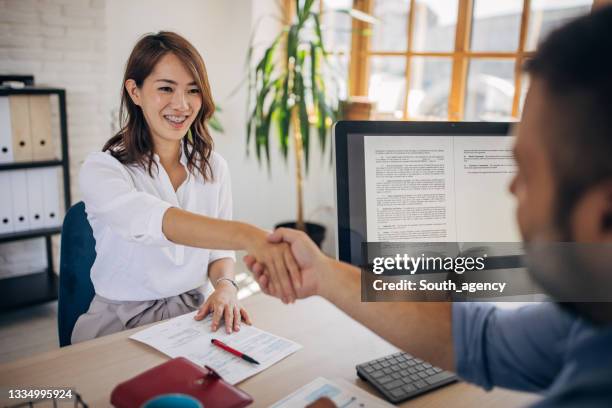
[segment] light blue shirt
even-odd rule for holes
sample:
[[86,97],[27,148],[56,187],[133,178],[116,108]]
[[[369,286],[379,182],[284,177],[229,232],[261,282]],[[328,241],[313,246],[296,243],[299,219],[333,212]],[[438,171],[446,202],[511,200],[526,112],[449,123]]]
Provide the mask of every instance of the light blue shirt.
[[452,326],[457,373],[463,379],[487,389],[497,386],[523,391],[540,392],[544,397],[533,407],[612,407],[612,327],[598,328],[563,310],[555,303],[545,303],[526,306],[512,310],[500,309],[491,304],[481,303],[454,303],[453,308]]

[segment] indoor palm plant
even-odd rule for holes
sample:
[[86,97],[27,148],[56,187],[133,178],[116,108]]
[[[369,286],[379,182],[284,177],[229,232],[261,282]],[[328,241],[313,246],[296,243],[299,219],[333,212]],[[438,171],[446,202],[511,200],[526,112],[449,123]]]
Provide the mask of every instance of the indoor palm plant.
[[[311,143],[311,131],[318,135],[321,152],[325,151],[330,128],[333,122],[338,119],[339,105],[337,82],[324,45],[320,12],[313,10],[314,0],[295,0],[293,21],[284,24],[280,32],[265,50],[260,60],[253,64],[251,60],[253,45],[251,44],[248,57],[248,98],[247,153],[252,139],[255,146],[256,157],[260,162],[265,159],[270,169],[270,140],[275,131],[277,135],[281,152],[286,161],[292,144],[296,163],[297,215],[295,227],[313,235],[315,229],[321,229],[324,235],[324,227],[304,222],[303,207],[303,186],[304,172],[308,171],[309,156]],[[347,13],[357,18],[366,19],[370,17],[354,10],[334,10]]]

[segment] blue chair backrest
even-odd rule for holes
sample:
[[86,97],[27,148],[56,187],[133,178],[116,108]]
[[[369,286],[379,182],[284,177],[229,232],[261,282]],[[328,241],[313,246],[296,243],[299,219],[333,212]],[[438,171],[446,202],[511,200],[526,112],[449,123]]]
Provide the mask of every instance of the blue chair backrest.
[[58,330],[60,347],[71,345],[71,337],[74,326],[79,316],[88,310],[95,293],[90,276],[90,271],[96,256],[94,235],[86,215],[84,202],[78,202],[69,209],[64,219],[61,237],[60,272],[59,281],[58,316]]

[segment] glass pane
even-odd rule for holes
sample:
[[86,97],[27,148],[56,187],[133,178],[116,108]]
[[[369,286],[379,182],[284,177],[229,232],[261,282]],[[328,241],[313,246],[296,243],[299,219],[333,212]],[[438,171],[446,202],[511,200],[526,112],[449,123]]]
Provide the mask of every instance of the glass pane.
[[413,51],[433,51],[437,52],[454,51],[454,46],[458,6],[458,0],[416,0],[413,33]]
[[474,6],[472,28],[471,49],[475,51],[517,51],[519,42],[521,19],[523,0],[476,0]]
[[511,120],[512,108],[514,93],[514,72],[515,64],[514,60],[504,60],[472,59],[469,65],[468,78],[464,110],[464,120],[471,121],[502,121]]
[[452,67],[452,60],[448,58],[413,57],[411,60],[410,83],[410,89],[408,99],[408,112],[410,119],[429,120],[434,120],[439,119],[446,120],[448,117],[448,101],[450,92],[450,88]]
[[403,117],[403,110],[406,87],[405,74],[406,58],[402,57],[378,57],[372,56],[370,59],[369,96],[372,101],[376,102],[377,118],[400,119]]
[[323,41],[327,51],[342,52],[346,53],[350,52],[352,28],[352,18],[346,13],[341,12],[338,10],[349,10],[352,6],[352,0],[324,0],[322,4],[323,6],[323,12],[321,18]]
[[593,1],[589,0],[533,0],[531,3],[531,10],[529,20],[529,27],[526,48],[528,50],[534,50],[537,46],[551,31],[567,22],[575,17],[589,13],[591,9]]
[[328,57],[329,64],[325,64],[321,66],[326,80],[326,88],[340,99],[346,99],[348,94],[347,87],[347,80],[349,73],[349,60],[352,32],[352,19],[345,11],[352,7],[352,0],[323,0],[322,3],[316,2],[313,7],[317,8],[320,3],[322,6],[321,25],[323,40],[326,50],[330,53]]
[[324,70],[326,81],[326,86],[331,94],[337,95],[340,100],[346,100],[348,96],[349,59],[349,53],[338,54],[330,53],[328,57],[329,64],[324,65],[322,68]]
[[372,25],[373,32],[372,36],[371,47],[371,51],[405,51],[407,48],[407,29],[408,15],[410,0],[378,0],[374,2],[373,15],[378,19],[378,23]]

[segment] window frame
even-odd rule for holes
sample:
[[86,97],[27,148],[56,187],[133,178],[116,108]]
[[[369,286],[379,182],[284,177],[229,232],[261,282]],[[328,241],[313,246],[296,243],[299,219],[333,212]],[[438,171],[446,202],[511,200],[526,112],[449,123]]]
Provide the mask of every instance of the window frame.
[[[515,52],[475,51],[470,50],[474,6],[475,0],[458,0],[457,21],[453,51],[441,52],[413,51],[413,32],[415,17],[415,5],[417,0],[410,0],[407,27],[407,49],[403,51],[371,51],[371,35],[362,35],[372,29],[367,23],[353,18],[349,63],[348,98],[368,96],[370,56],[404,57],[406,59],[405,76],[406,91],[404,96],[402,120],[410,120],[408,103],[411,75],[411,63],[413,57],[440,57],[452,59],[451,86],[449,95],[447,116],[449,121],[462,121],[464,116],[469,66],[470,60],[481,59],[514,60],[514,91],[511,114],[512,118],[519,119],[520,115],[524,76],[522,68],[525,60],[533,56],[535,52],[527,50],[526,46],[531,10],[531,0],[523,0],[520,22],[518,47]],[[371,15],[373,12],[374,2],[383,0],[353,0],[353,8]],[[295,6],[294,0],[285,0],[284,15],[285,21],[288,21]],[[593,0],[592,9],[607,5],[612,5],[612,0]],[[323,0],[319,0],[321,10],[323,10]]]
[[[519,117],[523,78],[522,71],[523,62],[535,53],[525,49],[531,6],[531,0],[523,0],[519,33],[519,42],[516,52],[474,51],[470,50],[473,16],[474,0],[458,0],[457,22],[455,33],[454,50],[447,52],[413,51],[413,34],[416,0],[410,0],[407,27],[407,51],[370,51],[371,36],[358,35],[364,28],[362,22],[353,20],[353,33],[349,71],[349,96],[363,96],[368,94],[369,66],[371,56],[402,56],[406,58],[405,80],[406,88],[402,120],[411,120],[408,111],[408,98],[411,76],[410,68],[413,57],[444,57],[452,60],[451,83],[448,105],[448,121],[461,121],[464,115],[466,91],[470,61],[474,59],[491,59],[514,60],[514,92],[511,115],[515,119]],[[354,0],[354,7],[369,14],[372,13],[375,0]]]

